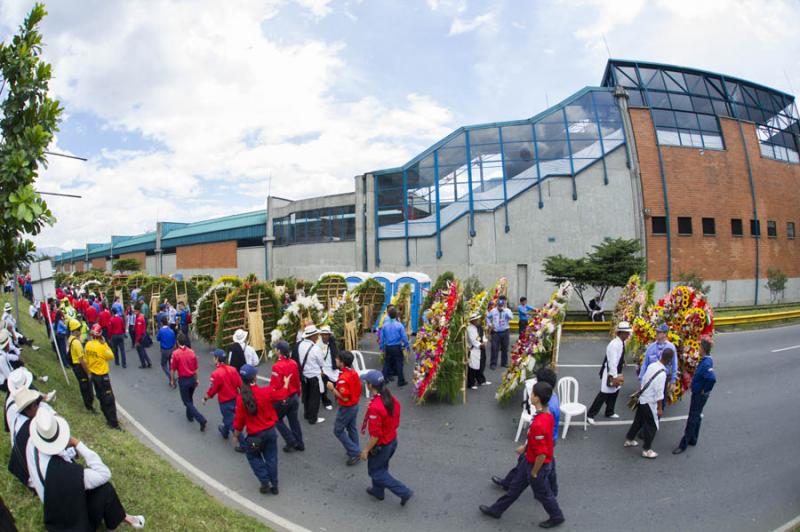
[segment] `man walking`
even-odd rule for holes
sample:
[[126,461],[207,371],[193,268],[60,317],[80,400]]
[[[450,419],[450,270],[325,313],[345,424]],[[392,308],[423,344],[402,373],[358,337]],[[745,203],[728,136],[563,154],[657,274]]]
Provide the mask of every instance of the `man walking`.
[[140,308],[137,308],[135,313],[134,330],[133,334],[135,347],[140,360],[140,369],[151,368],[152,364],[143,342],[147,334],[146,327],[146,320],[143,313]]
[[175,349],[176,337],[175,332],[169,327],[167,317],[163,316],[160,321],[161,326],[155,339],[159,342],[161,351],[161,360],[160,364],[170,384],[174,389],[174,385],[172,382],[170,372],[170,362],[173,350]]
[[102,327],[98,324],[94,324],[91,330],[92,339],[85,345],[85,354],[88,370],[102,411],[110,428],[120,429],[117,417],[115,399],[110,381],[108,362],[114,358],[113,353],[103,337]]
[[359,439],[356,421],[358,414],[358,406],[362,384],[359,375],[352,367],[354,356],[350,351],[336,352],[336,362],[339,374],[336,384],[328,382],[327,387],[337,399],[339,406],[335,419],[334,434],[340,441],[348,454],[347,466],[359,464],[361,451],[359,444]]
[[300,371],[303,378],[302,389],[304,409],[304,416],[310,424],[322,423],[326,420],[318,416],[320,404],[321,392],[323,388],[322,381],[322,367],[324,363],[322,355],[317,345],[319,333],[315,325],[311,324],[304,329],[302,342],[299,343]]
[[594,418],[599,412],[601,407],[605,403],[605,417],[615,419],[620,417],[615,412],[615,404],[624,378],[622,374],[624,363],[624,344],[630,337],[632,329],[627,321],[622,321],[618,324],[616,335],[607,345],[605,358],[600,370],[601,382],[600,390],[594,400],[587,413],[589,423],[594,425]]
[[126,352],[124,343],[125,337],[125,321],[122,316],[122,309],[115,309],[115,313],[110,321],[109,330],[111,337],[111,346],[114,354],[115,364],[117,367],[121,364],[123,368],[127,368],[126,361]]
[[398,382],[398,388],[407,385],[403,372],[404,354],[404,349],[410,350],[410,346],[404,325],[397,320],[397,310],[395,306],[390,306],[387,311],[388,318],[382,327],[380,333],[380,349],[384,354],[384,364],[382,372],[386,381],[391,383],[393,375],[397,374]]
[[691,385],[691,397],[688,417],[684,435],[677,448],[673,450],[673,454],[680,454],[684,452],[688,445],[695,446],[698,439],[703,410],[713,388],[716,383],[716,377],[711,356],[712,342],[708,339],[702,339],[700,343],[701,360],[694,374]]
[[218,425],[218,430],[223,438],[227,440],[233,429],[232,427],[235,411],[236,401],[242,381],[237,370],[225,363],[226,355],[223,349],[215,349],[212,353],[216,368],[212,373],[210,379],[210,385],[203,399],[203,404],[216,395],[218,397],[219,407],[222,417],[222,424]]
[[509,333],[510,322],[513,318],[513,313],[509,309],[505,307],[506,301],[505,295],[498,298],[497,306],[490,311],[487,315],[486,321],[491,333],[491,352],[490,369],[494,370],[497,366],[498,353],[501,353],[501,363],[502,367],[508,367],[508,356],[510,332]]
[[665,366],[675,354],[670,348],[666,348],[662,351],[660,360],[650,364],[643,376],[644,382],[639,392],[638,405],[633,422],[627,433],[624,447],[635,447],[639,444],[635,439],[640,430],[644,439],[642,457],[650,459],[656,459],[658,454],[652,450],[652,443],[659,428],[659,419],[663,413],[664,391],[667,378]]
[[176,340],[177,348],[173,351],[170,364],[171,369],[170,382],[171,386],[175,389],[177,380],[180,396],[185,407],[187,420],[191,422],[197,420],[200,426],[200,431],[204,432],[207,424],[207,420],[197,409],[193,403],[193,395],[198,383],[198,366],[196,354],[186,346],[186,339],[183,333],[178,333]]
[[[284,452],[303,451],[305,450],[301,426],[298,419],[299,399],[301,388],[299,367],[296,361],[290,357],[291,349],[288,342],[281,340],[275,344],[274,348],[278,354],[278,360],[272,365],[272,377],[270,381],[270,387],[274,389],[277,395],[276,400],[273,405],[278,419],[275,426],[287,444],[283,448]],[[288,386],[282,385],[288,376]],[[284,418],[288,419],[289,427],[284,423]]]

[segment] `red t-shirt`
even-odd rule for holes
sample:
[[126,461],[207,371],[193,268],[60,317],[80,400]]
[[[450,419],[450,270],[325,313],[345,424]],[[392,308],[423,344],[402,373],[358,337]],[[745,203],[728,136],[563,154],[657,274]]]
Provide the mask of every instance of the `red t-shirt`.
[[360,398],[361,388],[361,382],[358,374],[353,368],[344,368],[340,371],[339,378],[336,383],[336,389],[343,398],[337,399],[340,406],[346,407],[358,404]]
[[[284,400],[292,395],[300,392],[300,387],[299,368],[296,362],[292,359],[284,357],[280,357],[272,366],[272,375],[270,381],[270,387],[277,393],[277,400]],[[288,388],[283,386],[283,381],[286,376],[290,377]]]
[[171,359],[171,371],[177,371],[179,377],[189,377],[194,375],[198,369],[198,365],[197,358],[193,350],[186,347],[174,349]]
[[362,428],[362,434],[364,430],[364,426],[368,426],[370,437],[378,437],[378,445],[385,445],[393,441],[396,437],[400,419],[400,412],[401,408],[397,399],[393,397],[394,403],[393,414],[390,416],[384,406],[380,396],[376,394],[370,403],[367,410]]
[[242,384],[241,378],[235,368],[226,364],[221,364],[212,373],[210,379],[210,385],[205,397],[210,398],[218,394],[218,402],[223,403],[235,399],[239,393],[239,389]]
[[103,329],[108,329],[110,324],[111,318],[111,313],[106,309],[100,311],[98,318],[98,322]]
[[97,322],[97,318],[98,318],[96,309],[92,305],[87,305],[83,312],[87,322],[91,325]]
[[134,327],[135,341],[138,345],[146,332],[146,324],[144,316],[141,313],[136,316],[135,321]]
[[125,334],[125,323],[120,316],[115,315],[111,318],[109,327],[109,331],[111,335],[118,335]]
[[527,441],[526,458],[529,463],[534,463],[538,455],[545,454],[545,464],[552,462],[553,452],[553,439],[554,419],[552,414],[546,411],[536,414],[530,426],[528,433]]
[[252,390],[257,407],[256,415],[250,415],[245,408],[241,395],[237,396],[235,415],[233,425],[235,430],[240,431],[246,426],[248,434],[252,435],[270,428],[274,426],[277,421],[277,416],[272,403],[277,400],[275,391],[271,388],[254,385],[250,385]]

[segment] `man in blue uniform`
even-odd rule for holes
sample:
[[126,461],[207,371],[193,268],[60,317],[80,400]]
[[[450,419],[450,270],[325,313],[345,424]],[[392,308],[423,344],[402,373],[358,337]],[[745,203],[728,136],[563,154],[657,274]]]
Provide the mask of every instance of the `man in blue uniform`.
[[380,332],[380,348],[384,355],[384,364],[382,373],[387,381],[390,381],[392,376],[396,374],[398,378],[398,386],[402,387],[407,384],[403,372],[403,367],[404,357],[403,350],[410,348],[405,326],[397,320],[397,309],[391,305],[387,311],[388,316],[383,325]]
[[673,454],[680,454],[684,452],[688,445],[696,446],[702,419],[701,416],[705,405],[716,382],[716,376],[713,366],[713,361],[710,354],[712,343],[707,338],[700,341],[701,358],[692,380],[691,387],[692,392],[688,417],[684,435],[677,448],[673,450]]
[[490,311],[487,315],[486,321],[488,327],[491,332],[491,352],[490,369],[496,369],[497,363],[498,353],[501,352],[501,365],[506,368],[508,364],[509,334],[510,321],[513,317],[512,311],[505,307],[506,301],[505,295],[498,298],[497,306]]
[[656,341],[648,346],[639,372],[640,386],[644,384],[642,379],[649,365],[660,360],[661,354],[666,348],[670,348],[674,354],[672,361],[666,368],[668,376],[667,383],[674,383],[677,378],[678,363],[677,358],[677,350],[675,346],[667,340],[667,334],[669,331],[669,327],[665,322],[656,327]]

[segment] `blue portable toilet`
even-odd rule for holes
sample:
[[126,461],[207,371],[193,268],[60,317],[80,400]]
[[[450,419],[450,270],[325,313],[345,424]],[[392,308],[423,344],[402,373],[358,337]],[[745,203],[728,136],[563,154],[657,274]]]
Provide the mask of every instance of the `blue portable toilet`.
[[370,274],[366,272],[349,272],[344,274],[347,285],[348,290],[350,291],[370,277]]
[[420,318],[421,306],[425,297],[432,284],[429,276],[425,274],[417,272],[402,272],[397,274],[397,278],[394,284],[394,292],[397,294],[404,285],[411,285],[412,298],[411,299],[411,326],[413,334],[417,332]]
[[374,329],[378,329],[380,324],[380,320],[391,300],[394,294],[394,285],[398,275],[390,272],[378,272],[371,274],[371,277],[382,284],[384,288],[385,296],[384,303],[374,325]]

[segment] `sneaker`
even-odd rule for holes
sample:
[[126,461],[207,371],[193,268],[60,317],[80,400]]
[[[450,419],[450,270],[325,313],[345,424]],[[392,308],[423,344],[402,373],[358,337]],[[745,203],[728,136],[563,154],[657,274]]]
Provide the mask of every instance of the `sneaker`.
[[347,460],[346,465],[349,466],[353,466],[359,463],[360,461],[360,457],[358,456],[354,456],[356,457],[351,457]]
[[639,443],[635,440],[626,440],[623,445],[625,447],[635,447],[639,445]]
[[555,518],[557,519],[552,518],[545,521],[539,523],[538,525],[540,528],[547,529],[556,527],[562,524],[565,520],[563,517],[561,518]]
[[588,424],[593,425],[595,425],[595,422],[594,418],[590,417],[588,417],[587,420]]
[[610,415],[611,416],[606,416],[607,418],[612,419],[619,419],[620,417],[617,413]]
[[295,447],[287,444],[283,447],[283,451],[287,453],[290,453],[295,451]]
[[137,529],[143,529],[145,526],[145,517],[142,515],[135,516],[129,516],[130,520],[128,522],[132,528]]
[[672,452],[673,455],[677,455],[683,453],[686,449],[682,447],[678,446],[680,447],[675,448]]
[[329,404],[327,406],[326,404],[324,408],[329,411],[333,409],[333,406]]
[[49,379],[50,378],[46,375],[39,377],[39,381],[44,382],[42,383],[47,383]]
[[471,387],[472,390],[477,390],[478,388],[478,386],[476,385],[472,386]]
[[47,402],[51,402],[55,399],[57,391],[56,390],[52,390],[52,391],[45,395],[43,400]]
[[657,458],[658,454],[654,451],[651,448],[650,450],[646,450],[642,452],[642,457],[645,458],[649,459],[653,459]]
[[272,486],[270,489],[270,493],[273,495],[278,495],[279,493],[278,487],[276,486]]
[[319,417],[318,417],[316,421],[316,423],[323,423],[325,420],[325,418]]
[[484,381],[486,382],[482,383],[482,386],[488,386],[492,384],[492,382],[488,381]]
[[500,515],[493,512],[488,506],[484,505],[480,505],[479,510],[485,515],[486,515],[495,519],[499,519],[501,517]]
[[405,497],[401,497],[401,498],[400,502],[401,506],[405,506],[409,499],[413,496],[414,492],[413,491],[409,491],[409,492]]
[[203,421],[205,422],[200,423],[200,431],[203,432],[205,431],[207,423],[207,421]]
[[31,347],[33,351],[37,351],[41,348],[39,346],[33,345]]

